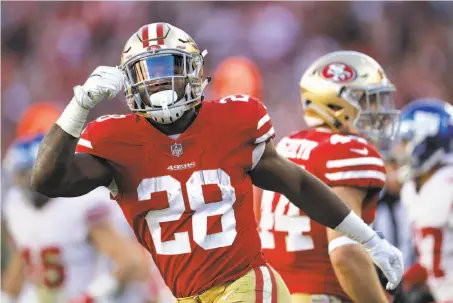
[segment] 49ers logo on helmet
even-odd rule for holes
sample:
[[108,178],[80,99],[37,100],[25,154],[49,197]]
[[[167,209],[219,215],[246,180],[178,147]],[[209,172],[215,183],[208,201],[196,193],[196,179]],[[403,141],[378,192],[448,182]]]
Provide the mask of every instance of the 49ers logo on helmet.
[[341,83],[348,82],[356,78],[357,73],[356,72],[352,67],[343,63],[331,63],[327,65],[321,70],[321,76],[325,78],[334,82]]
[[161,49],[161,46],[159,45],[151,45],[148,47],[147,48],[148,51],[157,50]]

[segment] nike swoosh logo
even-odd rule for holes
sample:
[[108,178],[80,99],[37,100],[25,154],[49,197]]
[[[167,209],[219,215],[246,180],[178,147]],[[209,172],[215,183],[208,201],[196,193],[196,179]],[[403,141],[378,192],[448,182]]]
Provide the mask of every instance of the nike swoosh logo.
[[363,147],[365,148],[360,149],[356,149],[352,148],[349,150],[355,153],[357,153],[361,155],[368,155],[369,152],[367,148]]

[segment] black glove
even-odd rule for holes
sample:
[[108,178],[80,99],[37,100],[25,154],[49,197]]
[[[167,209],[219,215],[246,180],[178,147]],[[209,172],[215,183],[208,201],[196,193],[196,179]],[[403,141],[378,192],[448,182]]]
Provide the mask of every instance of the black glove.
[[[405,281],[401,281],[401,283],[393,290],[386,290],[387,292],[393,296],[393,303],[413,303],[405,295],[403,288],[403,282]],[[386,289],[386,286],[388,281],[387,279],[380,269],[376,266],[375,267],[381,284],[384,289]]]
[[427,287],[418,285],[416,285],[410,288],[410,289],[405,295],[408,299],[410,303],[425,303],[434,302],[435,300]]
[[[404,279],[397,287],[396,289],[392,290],[385,290],[394,297],[393,298],[392,303],[429,303],[435,301],[433,297],[427,288],[423,286],[416,285],[410,288],[410,290],[406,292],[404,290]],[[384,289],[388,281],[385,276],[379,268],[375,267],[381,284]]]

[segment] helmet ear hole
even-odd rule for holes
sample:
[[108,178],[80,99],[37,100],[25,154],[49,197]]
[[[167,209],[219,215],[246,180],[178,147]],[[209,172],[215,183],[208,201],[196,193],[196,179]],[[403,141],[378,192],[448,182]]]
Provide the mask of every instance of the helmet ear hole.
[[340,106],[335,104],[328,104],[328,107],[334,111],[338,111],[344,108]]

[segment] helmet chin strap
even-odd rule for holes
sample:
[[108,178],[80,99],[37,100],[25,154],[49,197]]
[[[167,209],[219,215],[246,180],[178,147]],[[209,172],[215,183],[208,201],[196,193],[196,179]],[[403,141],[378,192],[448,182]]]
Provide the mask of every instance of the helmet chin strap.
[[201,86],[201,91],[203,92],[205,88],[211,81],[211,77],[207,77],[203,82]]
[[338,123],[338,121],[334,118],[332,117],[321,108],[318,106],[314,104],[311,104],[307,107],[309,108],[315,112],[321,117],[328,123],[331,125],[335,125],[335,127]]

